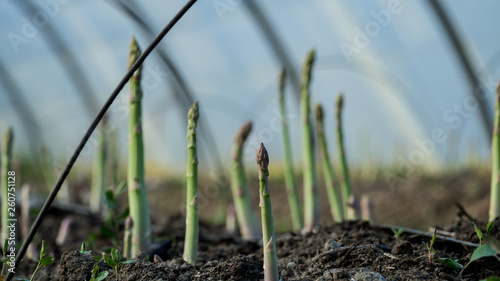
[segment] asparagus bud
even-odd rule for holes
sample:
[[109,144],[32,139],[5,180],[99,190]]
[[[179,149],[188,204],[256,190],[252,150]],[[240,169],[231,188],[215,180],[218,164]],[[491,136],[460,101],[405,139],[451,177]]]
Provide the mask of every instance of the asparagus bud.
[[375,217],[374,206],[373,202],[369,196],[365,195],[363,195],[361,199],[361,210],[362,218],[364,221],[368,221],[371,225],[375,224]]
[[285,68],[283,68],[280,76],[279,85],[279,96],[282,126],[282,133],[284,153],[284,169],[285,183],[288,196],[288,200],[291,216],[293,228],[294,231],[300,231],[303,226],[303,221],[297,188],[294,180],[293,169],[293,162],[291,152],[290,138],[288,128],[287,115],[285,99],[285,90],[284,92],[286,73]]
[[497,87],[497,96],[495,105],[494,118],[494,124],[492,140],[492,159],[491,184],[490,206],[489,213],[489,220],[492,221],[496,218],[500,216],[500,81]]
[[15,221],[16,217],[15,212],[9,211],[9,207],[13,207],[9,203],[9,198],[13,196],[9,191],[9,177],[12,178],[11,163],[12,157],[13,135],[13,130],[10,126],[5,133],[3,140],[2,146],[1,165],[1,187],[2,193],[1,200],[2,198],[1,207],[1,230],[0,241],[4,242],[9,238],[9,234],[8,230],[9,222]]
[[233,153],[231,165],[231,186],[234,204],[236,209],[237,217],[241,235],[244,239],[255,240],[260,238],[260,232],[257,218],[251,207],[250,195],[247,187],[247,183],[242,159],[243,149],[243,145],[249,135],[252,128],[252,122],[248,122],[242,126],[236,135],[233,146]]
[[348,206],[347,217],[348,215],[349,220],[360,220],[361,218],[361,210],[360,203],[358,199],[355,195],[351,195],[349,199]]
[[[347,163],[347,159],[345,151],[343,135],[342,120],[341,114],[344,102],[343,101],[343,96],[344,95],[340,94],[337,99],[336,106],[337,128],[337,136],[338,150],[340,166],[342,170],[341,188],[342,192],[342,200],[344,208],[344,214],[348,209],[349,199],[352,193],[351,182],[348,164]],[[347,219],[354,220],[355,218],[350,216],[348,211],[347,213]]]
[[[128,172],[128,189],[130,214],[134,222],[134,226],[132,232],[132,238],[131,257],[138,255],[150,242],[150,235],[151,237],[149,210],[147,203],[147,198],[144,174],[144,152],[142,132],[142,92],[140,83],[142,67],[140,67],[129,80],[130,88],[130,111],[129,134],[129,149]],[[129,69],[142,53],[135,39],[133,38],[130,46]]]
[[264,281],[278,281],[279,279],[276,250],[276,246],[274,232],[273,218],[268,179],[269,173],[268,169],[269,163],[269,157],[267,151],[262,142],[257,152],[257,157],[256,157],[259,175],[259,185],[260,203],[262,223],[263,242],[264,262]]
[[198,103],[196,100],[188,112],[187,143],[187,158],[186,181],[187,192],[186,201],[186,228],[183,259],[188,263],[193,263],[197,254],[199,229],[198,206],[198,162],[197,155],[196,132],[197,123],[199,116],[199,108]]
[[344,219],[342,202],[338,194],[338,190],[334,187],[335,176],[331,162],[329,157],[325,134],[324,132],[323,117],[324,116],[322,106],[319,104],[317,104],[315,109],[316,119],[316,131],[318,143],[319,155],[321,163],[323,170],[323,175],[325,179],[325,185],[330,205],[330,208],[333,218],[336,222],[340,222]]
[[303,68],[301,86],[301,104],[302,128],[303,156],[303,160],[304,204],[304,227],[302,231],[305,233],[312,231],[319,221],[319,210],[317,192],[317,183],[315,163],[315,156],[313,130],[311,117],[309,88],[313,63],[316,51],[312,50],[307,55]]
[[131,243],[132,245],[132,237],[133,221],[132,217],[130,215],[126,217],[125,222],[124,240],[123,253],[125,258],[131,258],[132,254],[131,252],[132,248]]

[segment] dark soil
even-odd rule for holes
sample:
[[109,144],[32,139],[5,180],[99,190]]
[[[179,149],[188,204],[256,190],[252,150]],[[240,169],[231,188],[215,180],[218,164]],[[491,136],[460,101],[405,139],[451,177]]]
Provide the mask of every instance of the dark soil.
[[[469,259],[474,247],[439,238],[435,241],[433,254],[430,260],[426,244],[431,238],[427,235],[405,232],[396,239],[392,230],[384,227],[370,225],[366,222],[347,222],[329,227],[320,227],[313,233],[302,235],[289,232],[277,236],[277,248],[280,276],[285,280],[477,280],[488,277],[500,275],[500,262],[494,258],[484,258],[470,263],[460,276],[458,271],[450,268],[439,262],[437,258],[450,257],[460,260],[461,264],[465,265]],[[195,264],[187,264],[182,259],[183,242],[182,229],[168,228],[161,230],[157,235],[169,233],[174,235],[167,251],[160,253],[164,260],[160,262],[144,257],[137,258],[135,263],[124,266],[116,279],[111,268],[101,262],[97,264],[101,271],[108,270],[111,274],[104,280],[263,280],[262,246],[257,242],[242,241],[238,238],[225,236],[223,228],[202,226],[202,233],[212,233],[200,235],[200,250]],[[73,251],[69,251],[63,254],[57,267],[48,267],[40,272],[34,280],[89,280],[91,271],[96,261],[93,256],[101,253],[81,254],[76,246]],[[476,243],[478,241],[471,223],[467,217],[461,216],[454,225],[447,228],[457,238]],[[33,270],[34,262],[27,262],[20,268],[18,277],[25,276]],[[171,226],[182,225],[182,216],[170,221]],[[500,234],[500,229],[497,226],[491,234],[497,238]],[[480,224],[484,231],[485,224]]]
[[[449,257],[456,259],[463,265],[467,264],[475,247],[441,238],[436,240],[431,260],[426,245],[430,239],[430,234],[405,231],[397,240],[389,227],[373,226],[365,222],[347,222],[334,225],[329,213],[324,187],[320,186],[321,227],[306,235],[289,232],[288,205],[273,202],[286,202],[286,192],[282,183],[272,183],[272,196],[277,236],[277,248],[280,276],[284,280],[476,280],[492,276],[500,276],[500,262],[494,258],[483,258],[471,263],[461,272],[445,266],[437,259]],[[125,265],[119,274],[118,280],[263,280],[262,246],[257,242],[243,241],[226,233],[216,217],[224,217],[230,197],[221,189],[217,195],[202,184],[200,188],[200,212],[201,219],[199,252],[195,264],[186,264],[182,259],[184,232],[184,219],[181,215],[175,216],[163,215],[179,213],[179,204],[182,200],[182,183],[150,184],[149,199],[153,217],[153,237],[159,241],[171,241],[164,245],[163,251],[157,251],[163,261],[159,262],[145,256],[140,257],[132,264]],[[353,178],[357,193],[370,195],[375,204],[377,223],[414,227],[427,230],[429,226],[442,225],[442,230],[456,239],[473,243],[480,243],[470,221],[474,221],[484,230],[486,225],[475,218],[487,218],[489,174],[478,171],[463,171],[453,174],[442,174],[432,177],[417,175],[388,177],[380,172],[375,176]],[[121,249],[122,225],[114,236],[101,232],[102,221],[96,218],[54,209],[43,223],[33,243],[38,250],[42,239],[46,241],[47,254],[55,259],[55,263],[38,271],[35,280],[89,280],[91,271],[96,262],[94,258],[112,247]],[[69,216],[72,220],[69,238],[60,246],[55,242],[61,221]],[[26,258],[16,270],[16,278],[29,278],[36,265],[34,261]],[[112,269],[101,262],[97,264],[101,271],[109,270],[109,276],[104,280],[116,280]],[[452,203],[462,201],[471,215],[465,214],[455,207]],[[92,254],[79,254],[81,242],[87,240],[87,250],[92,250]],[[498,238],[500,234],[500,221],[496,221],[492,235]],[[250,184],[253,199],[256,199],[255,188]],[[122,197],[119,206],[123,206],[127,197]],[[169,186],[169,195],[165,195],[165,185]],[[215,186],[209,181],[202,181],[208,186]]]

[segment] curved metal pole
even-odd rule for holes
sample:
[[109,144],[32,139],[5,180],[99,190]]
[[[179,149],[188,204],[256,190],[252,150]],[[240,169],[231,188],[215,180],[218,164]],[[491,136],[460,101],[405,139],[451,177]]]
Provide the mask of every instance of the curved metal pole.
[[[172,92],[173,92],[177,99],[181,99],[183,103],[184,112],[187,112],[189,108],[195,100],[195,98],[186,81],[178,70],[178,68],[163,49],[159,48],[156,50],[160,57],[167,67],[169,71],[180,90],[180,92],[173,88]],[[219,169],[222,168],[222,162],[219,154],[214,135],[213,135],[209,125],[206,118],[200,118],[199,125],[200,133],[201,137],[205,139],[205,142],[201,142],[202,145],[207,146],[203,151],[210,156],[208,159],[212,159],[213,164]],[[126,3],[122,0],[111,1],[121,11],[140,27],[148,37],[153,37],[154,34],[150,25],[144,20],[145,16],[141,16],[140,7],[133,1]],[[200,110],[201,117],[206,115]],[[182,120],[184,120],[186,116],[182,115]]]
[[490,115],[489,107],[486,103],[485,94],[483,88],[473,68],[471,61],[459,36],[457,30],[452,24],[448,16],[441,5],[438,0],[429,0],[429,3],[436,16],[443,28],[451,44],[451,46],[457,57],[473,90],[470,94],[477,102],[479,106],[480,114],[485,134],[490,144],[491,144],[493,127],[492,118]]
[[41,135],[39,128],[39,124],[34,116],[32,111],[25,99],[23,93],[16,83],[15,83],[13,78],[1,60],[0,61],[0,83],[3,87],[5,89],[5,93],[8,97],[16,113],[21,121],[24,131],[29,143],[33,155],[37,158],[39,154],[37,149],[40,145]]
[[[63,39],[63,38],[49,21],[43,28],[40,28],[40,32],[44,32],[46,36],[42,36],[43,38],[64,68],[71,82],[84,105],[89,117],[92,117],[98,109],[98,104],[93,94],[94,92],[91,87],[87,76],[76,60],[75,56],[69,47]],[[16,4],[18,8],[28,15],[33,15],[39,11],[32,1],[21,1],[13,0],[12,3]]]
[[275,55],[279,60],[282,65],[285,69],[294,89],[295,96],[297,101],[299,100],[300,86],[300,81],[298,73],[294,67],[284,45],[278,37],[276,32],[261,9],[255,2],[254,0],[245,0],[241,2],[243,2],[253,19],[255,23],[260,29],[270,46]]

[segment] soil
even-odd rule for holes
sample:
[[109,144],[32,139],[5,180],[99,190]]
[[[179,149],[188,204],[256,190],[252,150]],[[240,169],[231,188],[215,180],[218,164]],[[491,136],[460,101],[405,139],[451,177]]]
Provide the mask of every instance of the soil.
[[[116,279],[111,268],[93,257],[112,247],[120,248],[121,227],[115,237],[101,233],[102,222],[95,217],[66,213],[60,210],[51,212],[42,225],[35,243],[38,248],[41,240],[45,240],[48,255],[54,257],[55,263],[39,270],[34,280],[89,280],[92,268],[97,263],[101,271],[109,271],[109,276],[104,280],[263,280],[262,246],[258,242],[244,241],[227,233],[222,225],[207,224],[206,211],[201,216],[199,252],[195,264],[187,264],[182,259],[184,231],[184,219],[182,215],[162,216],[160,211],[153,213],[153,236],[159,246],[148,250],[148,256],[142,255],[131,264],[124,265]],[[407,229],[396,239],[391,228],[360,221],[352,221],[339,224],[323,219],[322,226],[305,235],[288,231],[277,231],[277,249],[280,277],[285,280],[478,280],[493,276],[500,276],[500,262],[495,258],[482,258],[471,263],[461,272],[439,262],[439,258],[451,257],[463,265],[467,264],[475,247],[441,236],[436,239],[430,259],[427,244],[431,240],[428,233],[418,233]],[[375,181],[362,184],[358,183],[359,190],[366,190],[367,186],[383,186],[370,192],[378,208],[377,216],[379,223],[391,223],[406,218],[418,218],[430,210],[445,209],[440,205],[427,204],[430,198],[447,198],[446,215],[441,212],[438,219],[448,219],[448,225],[440,229],[455,239],[472,243],[480,243],[472,225],[472,219],[484,232],[486,223],[471,218],[479,215],[474,206],[482,206],[486,187],[482,185],[473,192],[463,187],[464,183],[474,181],[468,173],[458,173],[456,178],[450,178],[438,184],[441,179],[430,178],[408,179],[403,183],[412,187],[397,188],[388,193],[386,184]],[[71,234],[62,245],[55,243],[59,226],[67,216],[72,217]],[[29,278],[36,265],[35,261],[25,259],[16,270],[16,278]],[[471,195],[465,208],[472,210],[470,215],[454,207],[451,200],[465,193]],[[500,236],[500,221],[496,220],[492,234],[495,238]],[[80,254],[81,241],[88,241],[87,248],[92,254]],[[405,226],[419,225],[423,222],[409,219]],[[389,207],[393,208],[393,216],[381,216]],[[275,205],[278,215],[284,207]],[[383,194],[389,199],[384,206]],[[279,196],[275,196],[272,202],[279,202]],[[161,260],[152,258],[156,252]],[[482,216],[485,211],[481,207],[479,212]],[[456,216],[450,219],[449,211]],[[421,208],[409,208],[420,204]]]

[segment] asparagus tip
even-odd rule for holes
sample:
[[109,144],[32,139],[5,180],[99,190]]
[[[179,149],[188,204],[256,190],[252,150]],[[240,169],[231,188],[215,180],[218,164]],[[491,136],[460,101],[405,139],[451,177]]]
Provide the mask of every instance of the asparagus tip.
[[193,105],[191,107],[188,112],[188,118],[189,120],[193,120],[194,122],[198,122],[197,121],[199,117],[199,108],[198,101],[194,101]]
[[316,119],[319,123],[320,122],[323,120],[324,112],[323,114],[323,109],[321,105],[321,104],[317,103],[319,104],[316,104],[315,111]]
[[130,215],[126,217],[125,222],[125,230],[129,230],[133,228],[133,220],[131,216]]
[[128,63],[128,68],[130,69],[131,67],[140,56],[141,54],[141,50],[134,36],[133,35],[130,45],[130,49]]
[[343,100],[343,95],[342,93],[338,95],[336,103],[337,107],[337,112],[340,112],[342,109],[344,101]]
[[269,164],[269,156],[267,151],[263,143],[261,143],[257,151],[257,156],[256,158],[258,166],[262,169],[267,169]]
[[284,66],[281,70],[280,74],[279,83],[280,91],[282,92],[284,90],[286,77],[286,69]]
[[235,143],[239,146],[242,146],[243,144],[246,140],[250,133],[252,129],[252,123],[253,122],[249,121],[243,125],[239,130],[237,134],[235,139]]

